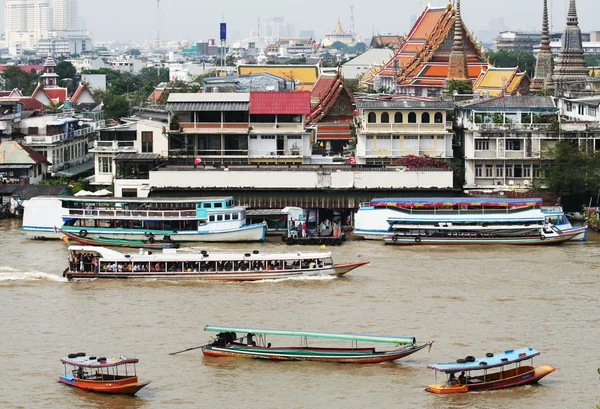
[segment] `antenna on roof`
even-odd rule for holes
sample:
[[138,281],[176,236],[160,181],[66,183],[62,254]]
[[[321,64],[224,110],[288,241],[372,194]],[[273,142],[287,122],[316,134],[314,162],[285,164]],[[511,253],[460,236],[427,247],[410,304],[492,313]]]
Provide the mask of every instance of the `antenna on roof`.
[[160,48],[160,0],[157,0],[157,50],[161,49]]
[[350,18],[351,24],[350,30],[351,28],[351,33],[355,35],[356,33],[355,27],[354,10],[354,5],[350,5],[351,14]]

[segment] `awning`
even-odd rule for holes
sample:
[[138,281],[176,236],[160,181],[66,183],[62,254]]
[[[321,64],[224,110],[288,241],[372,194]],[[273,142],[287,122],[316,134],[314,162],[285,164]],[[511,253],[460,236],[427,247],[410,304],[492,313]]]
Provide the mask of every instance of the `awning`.
[[179,103],[167,103],[166,108],[167,111],[178,112],[217,111],[248,111],[249,107],[249,102],[191,102],[183,103],[177,102]]
[[87,172],[95,168],[95,162],[92,160],[76,166],[63,170],[56,172],[57,175],[62,176],[62,175],[70,177],[72,176],[76,176]]
[[7,169],[28,169],[35,165],[33,164],[0,164],[0,170]]

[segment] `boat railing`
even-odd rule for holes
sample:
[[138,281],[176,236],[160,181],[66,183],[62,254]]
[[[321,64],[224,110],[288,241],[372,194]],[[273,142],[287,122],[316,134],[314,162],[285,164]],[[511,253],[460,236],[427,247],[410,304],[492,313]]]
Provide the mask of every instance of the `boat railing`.
[[117,218],[131,217],[134,218],[157,219],[178,219],[189,218],[193,219],[197,218],[196,210],[130,210],[108,209],[68,209],[68,216],[94,217]]

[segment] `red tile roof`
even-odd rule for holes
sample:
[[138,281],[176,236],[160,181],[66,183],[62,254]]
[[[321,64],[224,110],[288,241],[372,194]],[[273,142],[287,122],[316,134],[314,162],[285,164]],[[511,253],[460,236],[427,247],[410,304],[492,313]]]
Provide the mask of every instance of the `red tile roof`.
[[[18,67],[23,71],[29,73],[33,70],[38,71],[43,71],[44,68],[43,65],[19,65]],[[7,69],[8,66],[9,68],[9,65],[2,65],[4,66],[0,66],[0,72],[2,72]]]
[[44,89],[49,97],[49,98],[53,100],[53,102],[58,101],[62,102],[66,100],[67,98],[67,89],[65,88],[44,88]]
[[250,92],[249,114],[308,114],[310,110],[310,92],[302,91],[297,92]]
[[47,157],[35,151],[27,146],[20,144],[19,144],[22,149],[28,153],[31,158],[35,163],[46,162],[47,162]]

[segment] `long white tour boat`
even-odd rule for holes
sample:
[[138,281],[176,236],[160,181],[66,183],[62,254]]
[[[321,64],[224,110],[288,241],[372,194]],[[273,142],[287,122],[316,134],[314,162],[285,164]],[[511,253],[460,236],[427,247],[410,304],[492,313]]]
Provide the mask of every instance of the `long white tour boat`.
[[165,249],[161,252],[143,251],[127,254],[101,247],[91,246],[69,246],[69,265],[62,274],[70,280],[111,279],[196,279],[230,281],[249,281],[317,276],[341,276],[369,262],[365,261],[338,264],[334,264],[330,252],[262,253],[258,251],[243,253],[222,253],[204,251],[192,253],[185,252],[175,249]]
[[517,199],[461,197],[459,198],[406,198],[374,199],[369,203],[361,206],[355,216],[355,236],[373,240],[391,239],[395,235],[418,235],[418,231],[425,235],[430,232],[449,237],[467,237],[481,235],[500,237],[540,236],[541,229],[550,225],[552,221],[560,221],[559,230],[576,240],[585,240],[587,227],[572,227],[558,212],[550,213],[542,209],[542,199]]
[[234,206],[233,197],[189,198],[118,198],[95,197],[39,196],[28,201],[25,207],[22,230],[36,238],[61,238],[64,234],[60,230],[84,237],[102,237],[143,240],[151,236],[185,242],[244,242],[263,241],[265,237],[265,227],[263,223],[253,224],[246,224],[245,206]]

